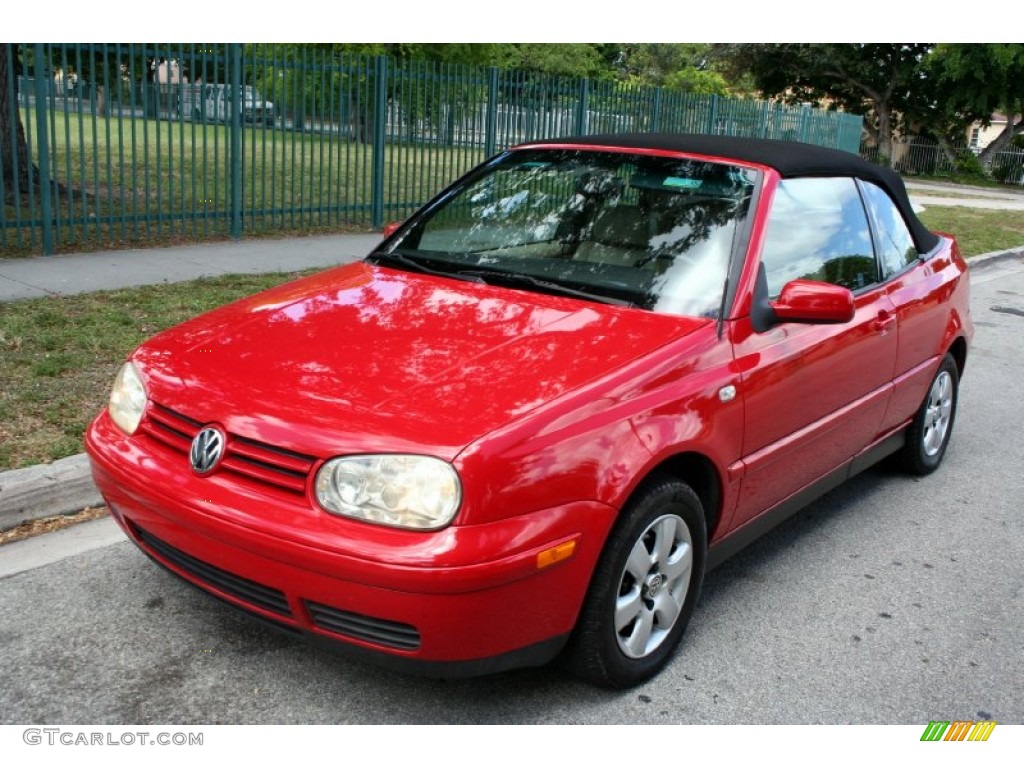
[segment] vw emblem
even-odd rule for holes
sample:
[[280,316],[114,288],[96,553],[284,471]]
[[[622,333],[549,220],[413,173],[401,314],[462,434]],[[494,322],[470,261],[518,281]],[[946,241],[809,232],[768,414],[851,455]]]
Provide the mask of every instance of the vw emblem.
[[658,573],[651,577],[647,585],[647,596],[650,598],[654,598],[664,584],[664,578],[662,574]]
[[226,442],[226,437],[222,431],[214,427],[204,427],[196,436],[192,442],[190,453],[190,462],[193,469],[196,473],[203,475],[207,474],[214,470],[222,458]]

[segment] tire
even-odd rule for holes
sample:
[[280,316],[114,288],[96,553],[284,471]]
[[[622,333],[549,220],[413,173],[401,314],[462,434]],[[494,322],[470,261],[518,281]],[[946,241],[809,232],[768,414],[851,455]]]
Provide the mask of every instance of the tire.
[[628,688],[651,678],[663,668],[676,649],[692,613],[702,585],[707,546],[706,526],[702,506],[696,494],[684,483],[669,477],[654,477],[643,484],[624,509],[606,545],[595,572],[576,627],[563,658],[570,671],[589,682],[608,688]]
[[897,455],[899,465],[906,473],[922,476],[931,473],[940,465],[947,448],[954,424],[958,398],[959,372],[953,357],[947,354],[940,365],[926,396],[907,432],[905,445]]

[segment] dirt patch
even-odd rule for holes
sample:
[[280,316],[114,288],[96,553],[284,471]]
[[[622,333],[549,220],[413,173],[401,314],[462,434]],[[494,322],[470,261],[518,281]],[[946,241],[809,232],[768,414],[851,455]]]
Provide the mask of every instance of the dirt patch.
[[107,516],[109,512],[105,506],[97,508],[87,508],[79,512],[69,514],[52,516],[27,522],[17,526],[0,532],[0,546],[39,535],[63,529],[84,522]]

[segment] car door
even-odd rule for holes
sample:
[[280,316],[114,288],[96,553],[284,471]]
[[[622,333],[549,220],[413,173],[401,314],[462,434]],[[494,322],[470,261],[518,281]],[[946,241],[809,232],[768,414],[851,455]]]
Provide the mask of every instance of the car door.
[[735,324],[733,338],[736,363],[742,374],[745,421],[742,461],[736,469],[742,478],[733,525],[740,525],[831,473],[877,437],[890,396],[897,351],[896,315],[876,259],[865,209],[855,181],[850,178],[800,178],[781,181],[774,193],[761,255],[770,298],[777,297],[786,283],[794,279],[812,279],[841,285],[853,291],[856,314],[851,322],[838,324],[777,323],[765,332],[756,332],[748,321]]
[[939,254],[934,259],[918,252],[908,227],[891,199],[885,191],[870,182],[860,180],[859,184],[871,218],[879,259],[890,297],[896,309],[898,326],[898,344],[892,400],[883,425],[885,429],[895,428],[906,421],[916,411],[924,397],[939,363],[938,354],[947,330],[948,314],[939,308],[947,302],[953,276],[959,276],[960,270]]

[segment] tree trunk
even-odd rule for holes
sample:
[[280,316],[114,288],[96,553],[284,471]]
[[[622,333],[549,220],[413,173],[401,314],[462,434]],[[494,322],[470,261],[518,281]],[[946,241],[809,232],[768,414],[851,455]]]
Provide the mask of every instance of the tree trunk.
[[374,117],[372,113],[372,105],[365,103],[362,99],[356,98],[351,101],[351,107],[350,111],[352,123],[353,139],[358,142],[365,144],[372,144],[373,138]]
[[888,167],[892,167],[893,161],[893,148],[890,109],[887,104],[877,103],[875,109],[878,121],[878,144],[880,152],[879,163]]
[[990,169],[992,162],[997,154],[1006,148],[1014,137],[1024,132],[1024,116],[1015,122],[1016,114],[1008,114],[1006,126],[1000,134],[983,149],[978,158],[982,165],[986,170]]
[[[21,120],[18,102],[19,73],[18,62],[18,44],[0,43],[0,164],[2,168],[2,185],[4,201],[11,202],[29,193],[30,187],[41,191],[46,189],[58,195],[70,195],[72,190],[55,180],[50,180],[45,184],[39,169],[33,161],[27,144],[25,131]],[[92,194],[83,192],[83,196],[91,198]]]
[[29,155],[24,128],[21,122],[18,102],[17,44],[2,43],[0,47],[0,159],[2,159],[2,177],[5,196],[14,197],[27,191],[31,183],[37,176]]
[[939,147],[951,168],[956,168],[958,160],[957,153],[956,151],[948,139],[940,135],[936,137],[936,141]]

